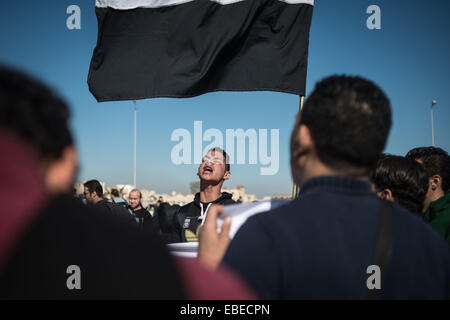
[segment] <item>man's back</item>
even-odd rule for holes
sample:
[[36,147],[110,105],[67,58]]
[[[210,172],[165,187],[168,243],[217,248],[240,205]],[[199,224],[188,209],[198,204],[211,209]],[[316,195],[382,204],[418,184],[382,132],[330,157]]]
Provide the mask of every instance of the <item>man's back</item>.
[[[373,262],[380,221],[380,201],[370,189],[369,183],[346,178],[326,177],[313,179],[305,184],[299,199],[275,210],[251,218],[241,229],[232,242],[224,258],[224,263],[239,272],[257,291],[262,298],[277,299],[363,299],[367,292],[366,282],[372,273],[367,274],[367,269]],[[392,259],[381,281],[381,299],[440,299],[449,297],[450,285],[450,253],[447,244],[425,223],[398,205],[394,205],[395,211],[395,226]]]

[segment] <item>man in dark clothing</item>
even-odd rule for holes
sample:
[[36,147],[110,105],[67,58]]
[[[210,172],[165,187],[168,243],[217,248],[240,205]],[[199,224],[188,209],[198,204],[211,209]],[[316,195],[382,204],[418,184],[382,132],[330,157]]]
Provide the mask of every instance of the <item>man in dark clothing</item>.
[[142,230],[151,231],[157,231],[158,234],[160,232],[155,229],[152,216],[142,205],[141,202],[142,198],[142,194],[139,189],[134,189],[130,191],[129,198],[129,208],[138,225]]
[[395,201],[416,214],[422,215],[425,199],[429,184],[428,177],[424,169],[419,163],[414,160],[400,156],[388,155],[383,155],[378,161],[372,175],[372,180],[376,193],[381,198],[390,201]]
[[429,178],[429,186],[426,198],[424,210],[424,219],[450,243],[450,157],[446,151],[440,148],[432,147],[421,147],[410,150],[405,157],[413,159],[420,163],[424,168]]
[[126,208],[128,207],[128,204],[126,200],[121,197],[118,190],[116,189],[112,189],[111,192],[111,202],[115,203],[116,204],[121,205]]
[[103,197],[103,188],[98,180],[88,180],[84,185],[84,195],[88,204],[93,206],[97,209],[111,215],[120,216],[124,219],[130,223],[133,221],[132,216],[126,208],[121,205],[106,201]]
[[419,218],[397,204],[379,199],[371,189],[369,179],[370,173],[386,143],[391,124],[390,102],[382,91],[371,82],[358,77],[334,76],[319,82],[305,103],[297,118],[291,137],[291,170],[294,181],[301,189],[299,197],[286,205],[271,211],[253,216],[240,228],[231,243],[228,234],[231,222],[228,218],[224,220],[221,231],[217,233],[217,217],[223,209],[218,206],[212,207],[200,234],[198,261],[214,269],[221,261],[242,275],[263,299],[442,299],[450,297],[450,254],[448,246],[438,234]]
[[198,241],[198,230],[207,214],[209,207],[213,204],[219,204],[226,205],[235,203],[231,194],[221,191],[224,181],[230,179],[230,166],[228,156],[225,151],[220,148],[213,148],[203,157],[197,173],[200,179],[200,192],[195,195],[194,201],[184,206],[174,215],[172,236],[169,242],[193,242]]

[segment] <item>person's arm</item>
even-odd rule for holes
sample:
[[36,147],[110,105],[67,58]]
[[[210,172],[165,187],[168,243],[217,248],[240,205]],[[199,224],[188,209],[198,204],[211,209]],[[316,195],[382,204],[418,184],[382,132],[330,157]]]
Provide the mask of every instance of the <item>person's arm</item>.
[[213,205],[209,208],[204,225],[200,227],[199,234],[198,262],[213,270],[217,269],[228,247],[231,240],[229,234],[231,223],[231,218],[227,216],[224,220],[222,225],[221,232],[217,232],[217,218],[223,211],[223,205]]
[[281,261],[278,252],[281,248],[277,248],[274,240],[264,226],[254,218],[250,218],[238,231],[232,241],[229,239],[229,232],[231,224],[231,220],[225,218],[220,234],[217,230],[217,217],[223,212],[223,206],[213,205],[209,210],[205,223],[201,228],[199,236],[198,262],[211,269],[215,270],[222,264],[235,271],[255,289],[259,296],[265,299],[278,299],[282,298],[281,286],[282,280],[280,269]]

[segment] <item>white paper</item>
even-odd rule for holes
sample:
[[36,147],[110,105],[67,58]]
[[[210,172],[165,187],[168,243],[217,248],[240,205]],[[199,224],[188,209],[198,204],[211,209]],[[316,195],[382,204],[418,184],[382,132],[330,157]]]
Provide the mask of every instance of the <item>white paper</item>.
[[[253,215],[269,211],[289,202],[288,200],[275,200],[271,201],[264,201],[242,204],[238,204],[225,206],[223,212],[217,221],[218,225],[218,232],[220,232],[224,217],[230,216],[232,220],[229,235],[232,240],[233,238],[241,226]],[[167,245],[171,253],[177,256],[196,258],[198,249],[198,242],[188,242],[184,243],[173,243]]]

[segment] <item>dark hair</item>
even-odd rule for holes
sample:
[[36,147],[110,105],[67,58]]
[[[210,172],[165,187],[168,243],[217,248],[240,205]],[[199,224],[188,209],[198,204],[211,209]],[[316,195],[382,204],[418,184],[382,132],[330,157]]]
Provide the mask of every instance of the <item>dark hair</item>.
[[448,193],[450,190],[450,157],[446,151],[440,148],[434,147],[419,147],[411,150],[407,153],[406,157],[416,160],[420,160],[424,168],[428,175],[428,177],[432,177],[433,175],[437,175],[441,176],[442,180],[442,186],[444,193]]
[[215,147],[208,150],[208,153],[214,151],[214,152],[218,152],[222,153],[225,161],[226,166],[225,167],[226,171],[230,171],[229,155],[223,149],[219,147]]
[[0,127],[5,129],[15,134],[34,150],[34,151],[40,159],[59,158],[62,154],[64,148],[73,144],[73,140],[69,128],[68,123],[70,114],[67,106],[64,101],[49,88],[37,81],[21,73],[0,66]]
[[377,191],[383,191],[385,188],[391,190],[393,196],[396,201],[411,211],[417,213],[421,213],[423,209],[425,198],[428,190],[429,182],[427,174],[422,166],[414,160],[400,156],[388,155],[383,155],[378,161],[372,175],[372,180]]
[[94,191],[95,191],[98,197],[103,197],[103,189],[101,185],[98,180],[90,180],[86,182],[85,181],[84,185],[88,190],[91,195]]
[[112,189],[111,191],[111,195],[115,197],[120,197],[120,195],[117,189]]
[[300,113],[300,121],[298,125],[304,124],[310,129],[318,157],[323,163],[336,170],[362,170],[369,173],[385,146],[391,125],[391,115],[390,102],[384,93],[377,85],[363,78],[346,76],[331,76],[318,83],[312,93],[307,99]]

